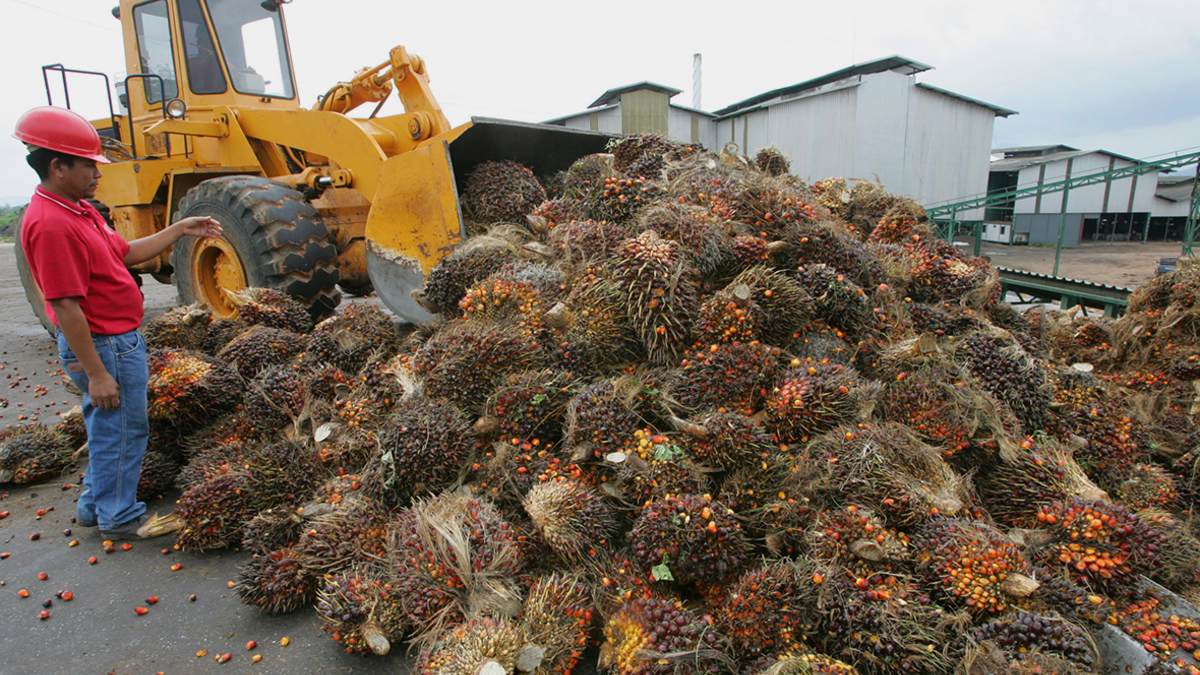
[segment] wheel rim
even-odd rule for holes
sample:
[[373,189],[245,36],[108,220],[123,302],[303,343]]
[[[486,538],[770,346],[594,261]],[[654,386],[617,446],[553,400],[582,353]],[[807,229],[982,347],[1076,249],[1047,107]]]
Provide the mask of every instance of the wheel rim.
[[197,287],[197,299],[206,303],[210,306],[217,317],[227,319],[237,316],[237,308],[221,293],[222,289],[236,292],[246,288],[246,279],[243,265],[236,251],[226,240],[217,238],[206,238],[198,242],[195,250],[193,276]]

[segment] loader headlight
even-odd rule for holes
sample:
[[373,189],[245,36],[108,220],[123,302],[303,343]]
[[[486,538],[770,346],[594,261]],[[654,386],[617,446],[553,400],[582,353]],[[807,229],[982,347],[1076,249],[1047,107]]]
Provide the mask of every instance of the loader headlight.
[[182,119],[186,112],[186,107],[185,102],[178,98],[170,99],[166,104],[166,112],[167,116],[173,119]]

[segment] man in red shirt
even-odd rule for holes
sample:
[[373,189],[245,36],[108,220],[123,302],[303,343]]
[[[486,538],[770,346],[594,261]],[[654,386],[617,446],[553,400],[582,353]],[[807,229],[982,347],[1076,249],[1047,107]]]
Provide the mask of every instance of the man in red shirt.
[[105,539],[140,539],[164,534],[179,528],[178,518],[150,519],[145,504],[135,499],[142,461],[148,438],[146,345],[138,330],[143,317],[142,295],[127,268],[153,258],[186,235],[218,237],[222,231],[217,221],[207,217],[186,218],[150,236],[126,243],[87,200],[95,195],[101,175],[98,165],[110,162],[102,153],[99,136],[90,123],[71,111],[50,107],[33,108],[19,119],[15,136],[31,150],[27,160],[41,181],[22,220],[20,238],[31,271],[46,300],[48,314],[59,329],[58,344],[63,365],[75,384],[84,392],[83,410],[88,436],[89,462],[77,508],[77,522],[85,526],[99,525]]

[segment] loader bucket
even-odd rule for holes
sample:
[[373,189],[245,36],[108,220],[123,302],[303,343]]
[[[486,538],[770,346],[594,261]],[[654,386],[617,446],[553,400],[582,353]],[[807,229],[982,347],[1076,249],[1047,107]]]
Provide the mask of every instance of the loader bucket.
[[509,160],[524,164],[539,177],[569,168],[578,158],[602,151],[614,135],[553,126],[474,117],[470,122],[434,138],[412,151],[390,158],[383,163],[378,189],[367,220],[367,270],[373,285],[384,305],[404,320],[418,325],[434,317],[413,295],[424,288],[424,277],[466,237],[457,190],[476,166],[487,161]]

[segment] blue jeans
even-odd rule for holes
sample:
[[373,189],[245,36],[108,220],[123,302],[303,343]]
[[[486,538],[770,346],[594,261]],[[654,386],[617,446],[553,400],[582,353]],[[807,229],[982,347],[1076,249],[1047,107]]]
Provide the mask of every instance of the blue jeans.
[[88,391],[88,379],[62,334],[58,334],[58,347],[63,366],[75,385],[84,392],[82,408],[88,439],[88,465],[83,483],[84,489],[77,503],[77,519],[84,524],[97,523],[102,530],[112,529],[138,518],[146,512],[146,505],[135,498],[143,459],[148,440],[147,394],[148,376],[146,345],[141,333],[135,330],[119,335],[92,335],[93,343],[105,368],[117,381],[119,402],[117,410],[109,411],[93,406]]

